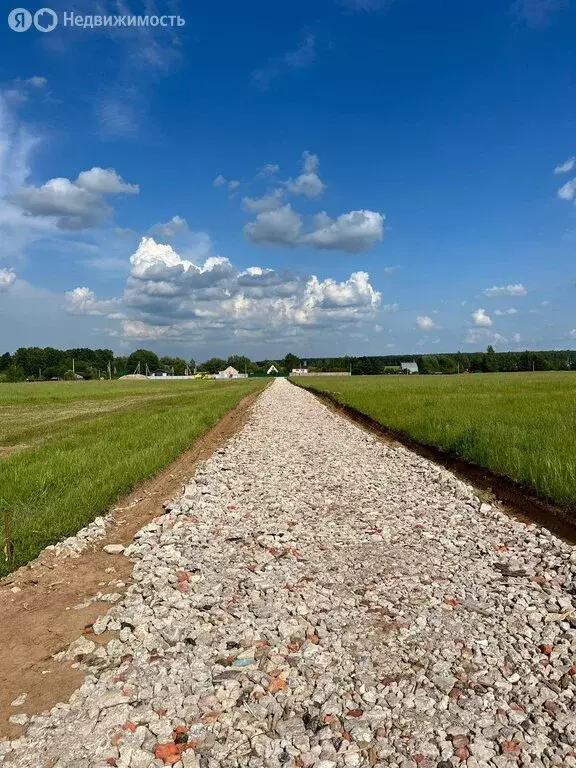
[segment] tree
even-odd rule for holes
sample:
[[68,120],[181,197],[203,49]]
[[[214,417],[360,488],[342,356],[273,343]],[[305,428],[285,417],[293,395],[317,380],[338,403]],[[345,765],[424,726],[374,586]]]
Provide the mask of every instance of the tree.
[[282,362],[282,366],[285,372],[290,373],[292,369],[300,367],[300,359],[295,355],[289,352],[285,357]]
[[10,365],[6,370],[4,375],[7,382],[20,382],[26,380],[26,372],[22,366],[14,365]]
[[211,358],[203,363],[200,367],[200,370],[213,374],[225,369],[228,366],[225,360],[218,358]]
[[4,371],[11,365],[12,361],[12,356],[7,352],[0,356],[0,371]]
[[240,355],[233,355],[228,358],[227,363],[232,366],[241,373],[247,372],[253,370],[253,365],[251,361],[248,357]]
[[127,360],[127,364],[128,370],[132,373],[137,367],[140,362],[140,369],[141,373],[145,374],[147,364],[150,371],[158,369],[159,365],[159,360],[157,355],[153,352],[143,349],[138,349],[130,354]]

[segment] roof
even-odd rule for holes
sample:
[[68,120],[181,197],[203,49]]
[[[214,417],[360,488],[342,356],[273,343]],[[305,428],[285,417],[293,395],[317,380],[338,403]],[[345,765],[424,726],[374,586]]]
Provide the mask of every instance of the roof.
[[400,366],[402,370],[406,370],[412,372],[418,372],[418,366],[416,362],[401,362]]

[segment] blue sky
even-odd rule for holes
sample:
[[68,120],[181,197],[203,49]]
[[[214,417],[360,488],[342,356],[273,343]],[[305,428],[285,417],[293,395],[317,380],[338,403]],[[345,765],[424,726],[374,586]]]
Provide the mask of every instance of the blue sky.
[[[576,3],[565,0],[525,0],[473,3],[406,0],[327,0],[263,3],[101,0],[93,3],[51,3],[61,22],[52,32],[13,32],[4,21],[1,27],[0,137],[0,351],[26,345],[111,347],[120,354],[139,346],[198,359],[241,352],[258,359],[283,355],[392,354],[484,349],[573,348],[575,344],[576,162],[576,74],[573,55]],[[62,27],[64,11],[85,15],[178,14],[187,22],[181,27],[91,29]]]

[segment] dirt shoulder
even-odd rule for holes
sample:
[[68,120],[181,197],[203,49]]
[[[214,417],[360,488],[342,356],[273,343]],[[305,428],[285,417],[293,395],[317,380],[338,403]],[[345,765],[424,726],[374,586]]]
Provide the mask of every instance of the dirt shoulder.
[[[115,520],[108,530],[107,535],[77,557],[58,557],[50,552],[43,552],[37,559],[0,581],[0,737],[17,738],[23,729],[8,722],[10,715],[25,713],[31,715],[50,709],[56,702],[65,701],[82,682],[84,672],[68,663],[54,661],[52,656],[65,648],[82,634],[90,634],[91,640],[105,642],[110,638],[91,634],[91,625],[96,618],[109,610],[111,603],[96,601],[83,608],[77,607],[99,593],[107,594],[122,592],[129,583],[132,567],[128,559],[122,555],[109,555],[102,550],[105,545],[113,543],[129,544],[137,531],[163,512],[163,504],[179,493],[183,484],[191,477],[197,464],[206,459],[224,442],[244,426],[252,405],[259,393],[248,396],[169,465],[116,502],[113,508]],[[22,693],[28,694],[25,703],[17,708],[10,705]]]

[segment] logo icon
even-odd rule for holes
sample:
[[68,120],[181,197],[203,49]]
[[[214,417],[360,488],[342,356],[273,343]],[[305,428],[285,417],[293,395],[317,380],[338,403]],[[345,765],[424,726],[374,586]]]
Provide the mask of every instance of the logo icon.
[[24,32],[28,30],[32,24],[32,15],[27,9],[21,8],[16,8],[11,11],[8,16],[8,24],[11,29],[16,32]]
[[51,8],[42,8],[34,14],[34,24],[38,31],[45,32],[49,32],[54,30],[58,23],[58,18],[56,13]]

